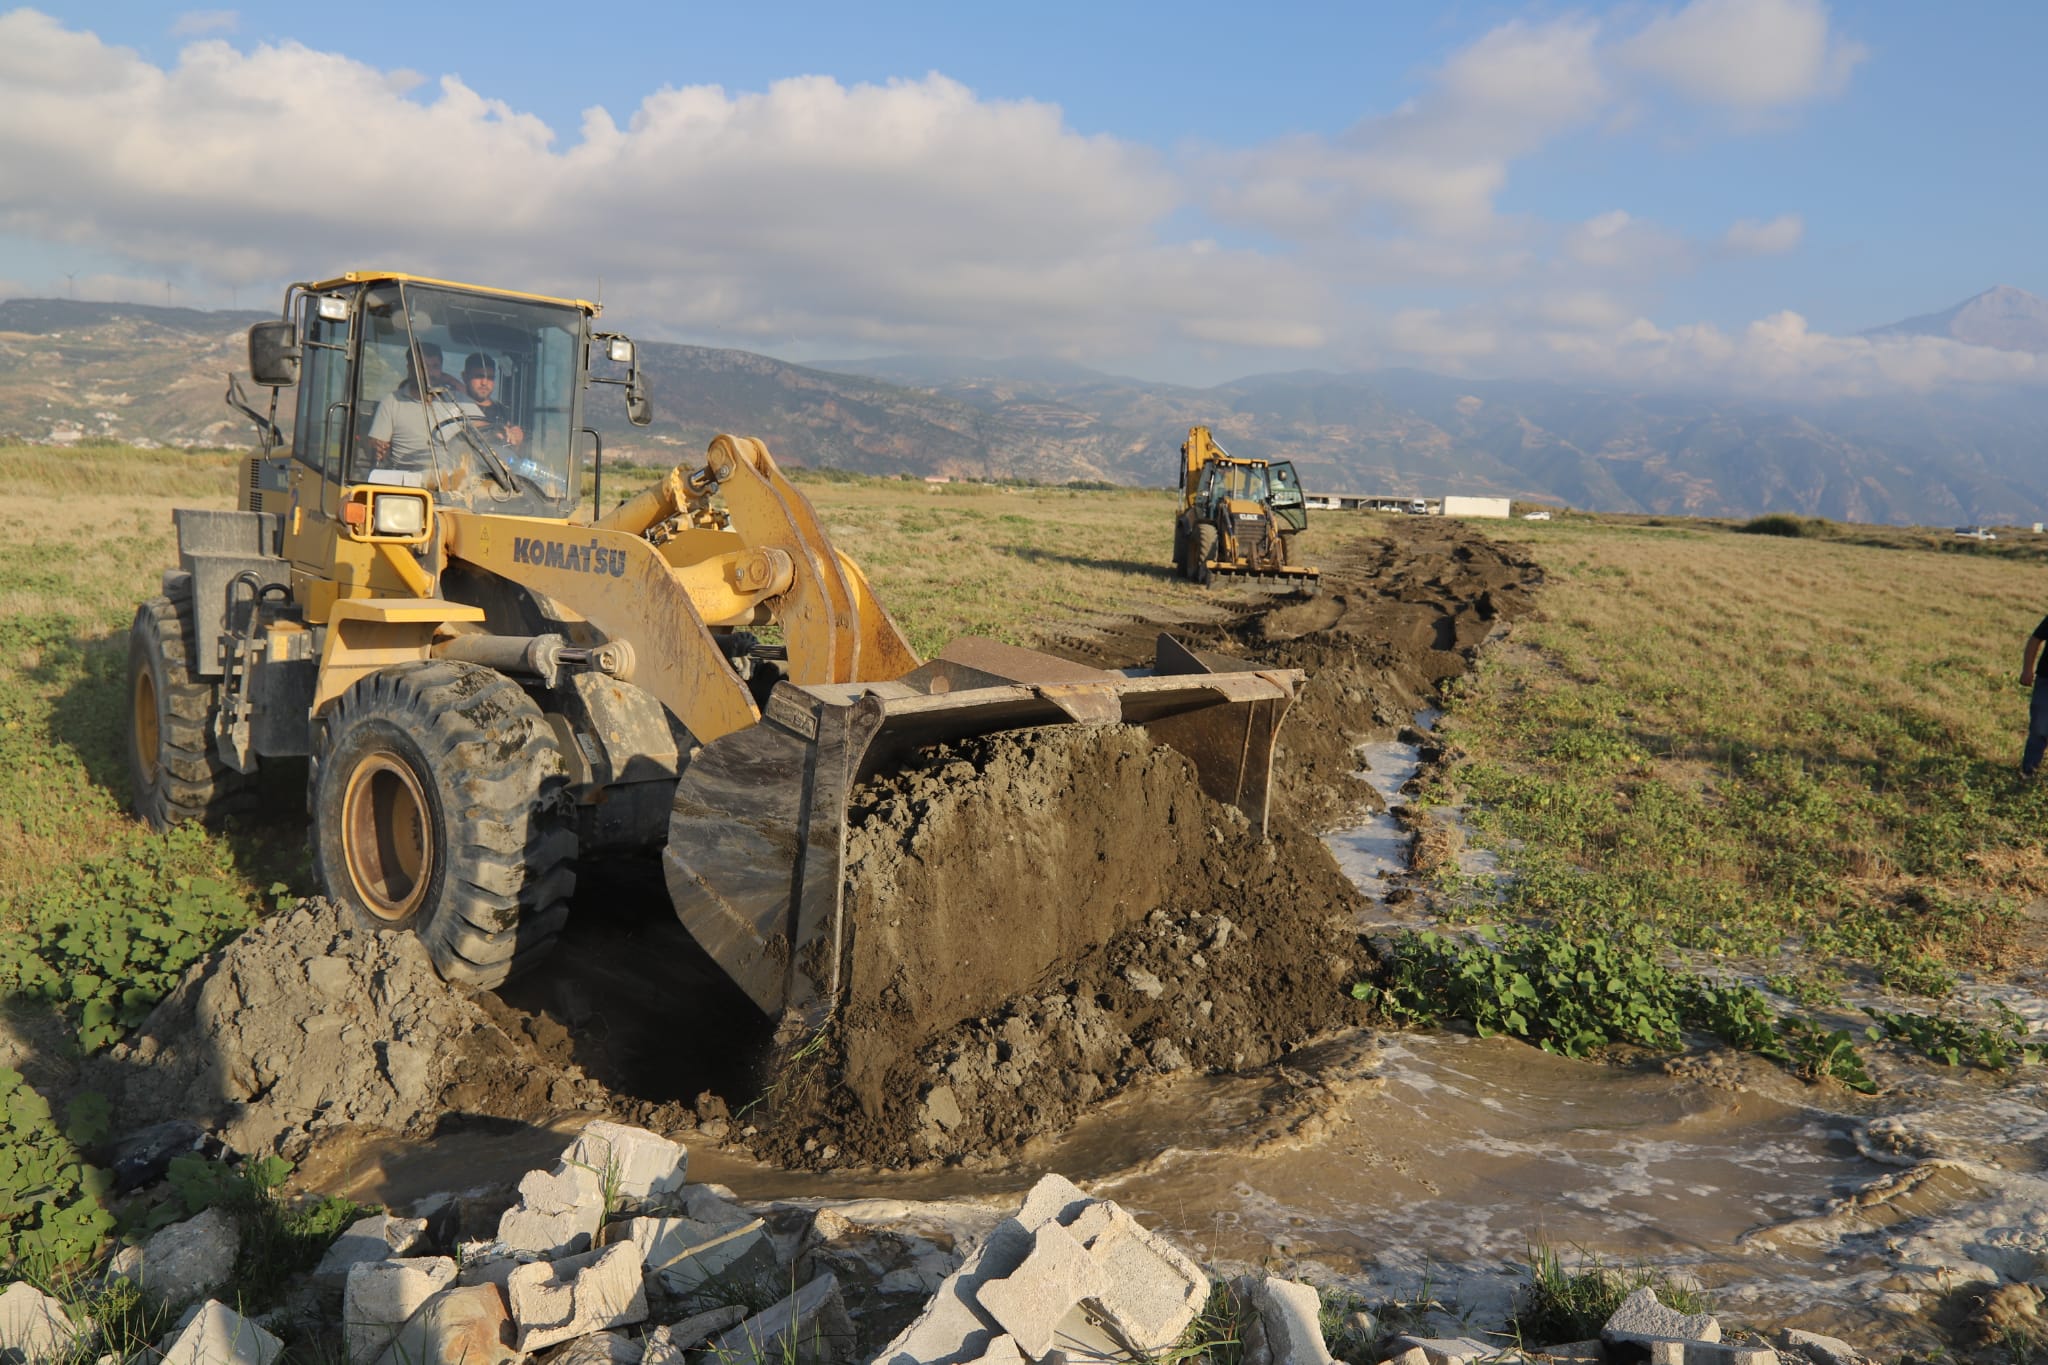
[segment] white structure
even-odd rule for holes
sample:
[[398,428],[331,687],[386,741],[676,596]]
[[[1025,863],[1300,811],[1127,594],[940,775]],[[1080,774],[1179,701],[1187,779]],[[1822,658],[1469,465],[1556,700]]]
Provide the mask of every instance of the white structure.
[[1442,515],[1502,519],[1509,519],[1511,499],[1504,497],[1493,497],[1446,495],[1442,500]]

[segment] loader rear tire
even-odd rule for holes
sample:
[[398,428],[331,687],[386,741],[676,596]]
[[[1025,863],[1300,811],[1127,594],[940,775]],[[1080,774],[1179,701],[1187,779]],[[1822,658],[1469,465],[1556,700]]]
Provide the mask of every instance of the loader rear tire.
[[1207,586],[1212,582],[1213,574],[1209,563],[1216,555],[1219,542],[1219,535],[1215,525],[1205,524],[1197,529],[1190,564],[1192,581],[1203,586]]
[[131,628],[128,675],[130,709],[128,755],[136,814],[158,832],[189,821],[215,822],[252,808],[254,774],[237,771],[221,758],[213,729],[218,703],[218,685],[194,675],[190,664],[197,654],[189,579],[140,605]]
[[445,979],[485,989],[499,986],[546,956],[567,920],[577,849],[559,743],[538,706],[516,683],[494,670],[464,663],[425,661],[393,665],[356,682],[323,717],[312,782],[312,842],[317,873],[328,894],[368,928],[415,930]]

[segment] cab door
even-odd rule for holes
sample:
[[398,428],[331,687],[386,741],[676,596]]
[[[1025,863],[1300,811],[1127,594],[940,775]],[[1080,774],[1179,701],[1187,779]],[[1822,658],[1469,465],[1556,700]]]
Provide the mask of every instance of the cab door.
[[292,442],[292,507],[284,531],[284,554],[293,564],[305,567],[325,566],[330,560],[343,473],[342,461],[352,422],[349,385],[352,306],[337,317],[323,316],[320,297],[305,300],[306,319],[302,334],[301,374]]

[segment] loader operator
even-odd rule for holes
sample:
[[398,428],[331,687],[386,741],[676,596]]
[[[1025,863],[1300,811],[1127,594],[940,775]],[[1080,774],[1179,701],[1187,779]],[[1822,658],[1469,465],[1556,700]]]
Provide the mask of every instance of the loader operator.
[[[378,407],[367,436],[378,467],[426,474],[436,467],[436,448],[446,448],[452,436],[451,427],[480,416],[476,404],[452,392],[452,379],[442,368],[442,350],[432,342],[419,343],[419,361],[407,356],[407,378]],[[427,377],[423,386],[419,381],[419,362],[424,361]]]
[[491,440],[516,450],[524,443],[524,431],[517,424],[509,407],[496,401],[497,373],[496,364],[488,354],[477,352],[467,356],[464,368],[464,384],[470,401],[481,413],[481,426]]
[[2022,685],[2032,687],[2029,716],[2029,728],[2021,763],[2022,776],[2030,778],[2035,776],[2048,749],[2048,678],[2037,675],[2036,666],[2044,644],[2048,642],[2048,617],[2044,619],[2025,643],[2020,681]]

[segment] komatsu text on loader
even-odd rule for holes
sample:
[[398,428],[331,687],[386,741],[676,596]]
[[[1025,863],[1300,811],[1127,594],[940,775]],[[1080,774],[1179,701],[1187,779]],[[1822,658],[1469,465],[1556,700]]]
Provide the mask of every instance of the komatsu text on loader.
[[1307,527],[1307,513],[1304,495],[1292,463],[1231,456],[1204,426],[1194,426],[1180,449],[1179,478],[1183,501],[1175,523],[1173,562],[1180,577],[1207,586],[1216,573],[1284,581],[1303,591],[1314,592],[1320,570],[1294,563],[1293,538]]
[[[687,929],[768,1016],[817,1022],[842,993],[852,926],[843,887],[848,791],[912,747],[1025,726],[1132,722],[1189,758],[1204,789],[1264,825],[1274,735],[1301,675],[1195,654],[1162,635],[1154,668],[1108,672],[990,641],[960,640],[923,662],[759,440],[724,435],[645,491],[601,513],[602,447],[587,405],[595,385],[618,385],[633,424],[653,416],[632,341],[596,328],[595,304],[379,272],[357,272],[288,288],[281,318],[251,328],[250,370],[272,392],[266,414],[230,379],[229,401],[256,422],[263,452],[249,461],[238,510],[177,510],[179,564],[138,612],[131,636],[132,772],[138,813],[156,826],[243,810],[262,764],[307,758],[314,867],[326,893],[370,925],[416,929],[448,978],[492,987],[539,961],[564,927],[579,861],[659,849],[673,903]],[[463,371],[492,376],[490,404],[458,386]],[[281,398],[293,389],[289,435],[277,421]]]

